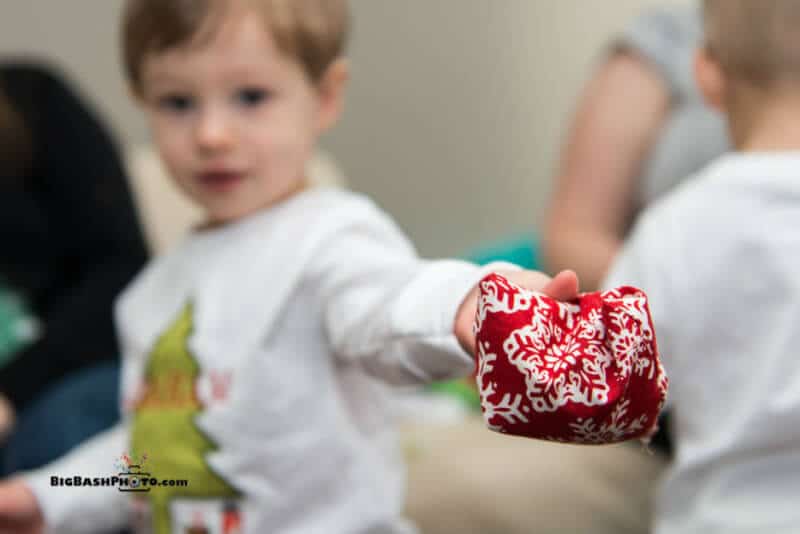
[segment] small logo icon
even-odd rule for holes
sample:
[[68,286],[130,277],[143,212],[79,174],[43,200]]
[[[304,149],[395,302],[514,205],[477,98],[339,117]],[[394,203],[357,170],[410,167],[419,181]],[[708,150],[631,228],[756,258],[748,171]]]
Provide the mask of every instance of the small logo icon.
[[123,454],[115,463],[117,469],[120,482],[118,489],[122,492],[149,492],[151,488],[150,486],[151,474],[142,470],[147,460],[147,454],[145,453],[138,459],[127,454]]

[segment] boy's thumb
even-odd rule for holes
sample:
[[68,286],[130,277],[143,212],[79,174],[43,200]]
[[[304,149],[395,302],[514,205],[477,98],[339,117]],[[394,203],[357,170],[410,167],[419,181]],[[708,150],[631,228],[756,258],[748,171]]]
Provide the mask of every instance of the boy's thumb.
[[549,282],[543,287],[542,292],[557,300],[564,301],[569,301],[577,298],[579,287],[579,282],[576,273],[570,270],[566,270],[560,272]]

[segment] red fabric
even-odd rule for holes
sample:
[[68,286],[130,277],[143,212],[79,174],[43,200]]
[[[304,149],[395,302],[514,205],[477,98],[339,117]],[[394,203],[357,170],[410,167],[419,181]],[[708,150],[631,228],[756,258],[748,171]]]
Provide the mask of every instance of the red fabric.
[[604,444],[649,437],[656,431],[658,415],[666,399],[668,380],[659,359],[653,324],[645,293],[636,288],[624,287],[609,291],[583,294],[574,302],[565,303],[519,287],[496,273],[482,279],[475,326],[478,346],[477,379],[485,421],[491,429],[504,433],[553,441],[589,444]]

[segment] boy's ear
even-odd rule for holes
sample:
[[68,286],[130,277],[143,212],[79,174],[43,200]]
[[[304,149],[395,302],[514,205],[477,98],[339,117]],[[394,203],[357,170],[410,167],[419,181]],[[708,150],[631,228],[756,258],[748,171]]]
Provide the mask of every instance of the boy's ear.
[[349,63],[344,59],[340,58],[330,65],[318,84],[319,100],[320,104],[318,122],[318,129],[320,133],[324,132],[333,126],[337,121],[341,115],[344,103],[345,88],[349,79]]
[[697,86],[705,101],[708,106],[719,111],[724,111],[727,79],[724,72],[720,65],[714,58],[706,46],[700,46],[695,54],[694,63],[694,75]]

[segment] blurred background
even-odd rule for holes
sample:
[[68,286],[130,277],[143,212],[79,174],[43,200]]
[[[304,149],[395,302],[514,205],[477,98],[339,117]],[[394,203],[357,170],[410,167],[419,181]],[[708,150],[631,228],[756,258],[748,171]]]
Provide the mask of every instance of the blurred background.
[[[349,47],[353,63],[353,78],[344,121],[324,140],[353,188],[369,194],[397,219],[425,256],[456,255],[506,236],[539,230],[564,129],[581,87],[610,38],[654,0],[352,0],[355,30]],[[145,126],[130,101],[118,66],[117,21],[123,0],[6,0],[0,4],[0,56],[31,55],[54,62],[98,109],[124,144],[146,143]],[[687,0],[659,0],[658,5],[683,4]]]

